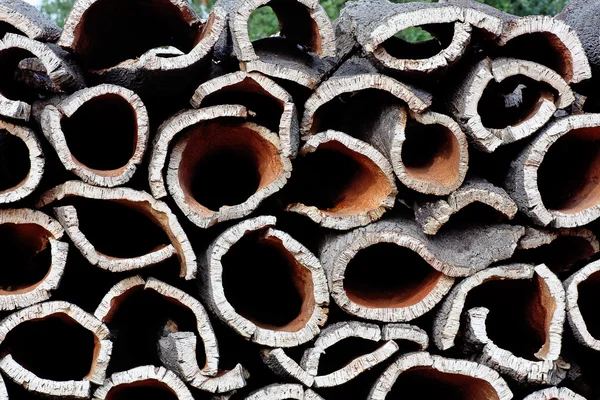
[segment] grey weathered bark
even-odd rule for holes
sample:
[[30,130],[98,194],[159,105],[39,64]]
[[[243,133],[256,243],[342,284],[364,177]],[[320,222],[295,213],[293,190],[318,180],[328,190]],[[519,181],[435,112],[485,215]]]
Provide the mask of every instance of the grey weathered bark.
[[[581,344],[593,350],[600,351],[600,338],[597,338],[597,332],[593,316],[589,314],[590,307],[595,307],[594,303],[589,295],[590,292],[597,291],[597,283],[600,270],[600,260],[589,264],[572,275],[564,282],[566,290],[567,312],[567,317],[572,331],[577,341]],[[580,299],[580,284],[583,292]],[[591,319],[586,322],[586,318]]]
[[582,114],[559,119],[548,124],[539,134],[513,161],[505,182],[505,188],[523,213],[529,217],[538,225],[557,228],[582,226],[600,217],[600,159],[597,138],[600,133],[600,114]]
[[35,40],[43,42],[55,42],[60,36],[61,30],[49,17],[42,13],[34,6],[22,0],[2,0],[0,3],[0,40],[7,33],[21,34]]
[[[226,230],[211,244],[200,262],[201,270],[201,294],[214,314],[235,331],[252,342],[271,347],[292,347],[308,342],[318,334],[322,325],[326,322],[329,297],[325,275],[319,261],[308,249],[284,232],[273,228],[276,222],[274,217],[263,216],[246,220]],[[237,311],[227,297],[235,293],[237,306],[241,305],[240,301],[249,302],[247,290],[252,290],[252,282],[241,281],[237,276],[241,262],[247,262],[248,257],[254,257],[254,254],[239,255],[239,259],[228,257],[237,244],[247,236],[251,240],[249,248],[265,249],[257,246],[267,246],[277,253],[279,257],[284,257],[286,265],[278,265],[277,269],[267,270],[260,275],[260,268],[255,272],[263,285],[268,284],[270,291],[280,284],[281,276],[273,271],[283,268],[291,281],[300,299],[299,307],[287,313],[284,322],[279,317],[276,324],[271,319],[277,315],[258,317]],[[233,284],[231,280],[223,279],[224,271],[230,276],[234,275],[239,288],[233,289],[228,286]],[[262,304],[256,307],[267,308],[270,304],[279,302],[278,298],[269,298],[269,304]],[[269,294],[267,290],[261,297]],[[246,293],[241,291],[246,286]]]
[[[118,86],[105,84],[77,91],[54,106],[50,105],[45,108],[41,116],[42,131],[54,148],[65,168],[81,178],[85,182],[99,186],[110,187],[123,185],[130,180],[143,160],[149,135],[149,120],[147,111],[141,99],[134,92]],[[121,146],[128,147],[127,142],[134,144],[132,154],[128,154],[129,158],[125,165],[117,165],[124,160],[117,159],[109,165],[104,161],[98,161],[92,154],[100,150],[90,144],[100,140],[98,138],[78,139],[78,135],[84,137],[88,135],[104,135],[115,140],[115,144],[102,146],[108,148]],[[68,143],[76,143],[76,155],[71,150]],[[87,165],[85,160],[93,160],[93,165]],[[104,154],[104,158],[110,159],[113,154]],[[84,115],[78,117],[78,111]],[[77,122],[69,123],[70,119]],[[79,159],[83,155],[83,160]]]
[[63,398],[89,398],[92,383],[101,384],[104,380],[112,349],[112,343],[109,339],[109,331],[107,327],[92,315],[87,313],[76,305],[62,301],[51,301],[34,305],[12,314],[0,323],[0,343],[4,342],[12,330],[20,324],[28,321],[44,319],[52,316],[63,319],[70,323],[77,324],[93,333],[95,346],[93,361],[88,374],[83,380],[55,381],[41,378],[13,359],[9,352],[0,359],[0,368],[6,376],[29,391],[35,394]]
[[[175,253],[180,262],[180,276],[189,280],[195,277],[197,268],[195,253],[186,235],[176,217],[165,203],[155,199],[147,193],[127,188],[103,188],[91,186],[80,181],[69,181],[42,194],[37,204],[38,209],[66,198],[75,197],[116,202],[138,211],[147,217],[164,231],[176,251]],[[97,265],[110,270],[130,270],[154,264],[153,255],[162,258],[172,253],[165,245],[165,249],[137,259],[125,259],[99,254],[79,229],[75,216],[73,207],[58,209],[58,213],[64,220],[64,227],[67,233],[82,253],[93,265]]]

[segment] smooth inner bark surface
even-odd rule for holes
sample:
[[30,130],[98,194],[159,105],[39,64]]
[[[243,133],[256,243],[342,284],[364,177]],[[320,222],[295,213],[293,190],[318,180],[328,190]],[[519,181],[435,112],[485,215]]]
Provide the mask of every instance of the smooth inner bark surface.
[[280,331],[295,332],[303,328],[315,309],[314,288],[310,271],[300,265],[284,247],[279,239],[262,237],[260,231],[248,234],[235,244],[222,259],[223,271],[223,286],[226,298],[238,313],[260,327]]
[[344,288],[349,299],[359,305],[371,308],[395,308],[411,306],[420,302],[432,291],[442,276],[440,272],[434,269],[420,256],[410,249],[391,243],[378,243],[359,251],[348,264],[344,276]]
[[590,334],[596,339],[600,339],[600,319],[598,315],[598,305],[600,301],[600,272],[596,272],[590,276],[584,281],[580,283],[578,287],[579,297],[577,302],[584,321]]
[[123,400],[140,399],[163,400],[177,400],[178,398],[167,385],[155,380],[145,380],[127,384],[119,385],[110,390],[106,396],[106,400]]
[[29,151],[23,140],[7,132],[6,130],[0,129],[0,193],[7,191],[19,186],[28,177],[30,169]]
[[548,150],[541,165],[538,170],[538,186],[544,206],[549,209],[559,211],[566,214],[574,214],[596,205],[600,202],[600,128],[585,128],[571,131],[557,140]]
[[40,89],[29,86],[19,80],[15,79],[19,71],[18,66],[21,61],[28,58],[36,58],[36,56],[29,51],[14,47],[12,48],[4,49],[0,51],[0,75],[3,79],[0,79],[0,94],[11,100],[18,101],[23,101],[27,103],[31,103],[39,99],[44,94],[42,90],[40,94]]
[[454,23],[446,23],[444,24],[433,24],[407,28],[383,42],[381,45],[392,57],[399,59],[409,59],[416,60],[429,58],[437,54],[446,48],[451,43],[454,33]]
[[135,111],[127,101],[118,95],[107,94],[95,98],[85,103],[69,118],[63,117],[61,121],[61,125],[69,148],[74,159],[89,168],[102,171],[115,171],[115,175],[121,174],[121,168],[126,165],[133,155],[137,144],[137,124]]

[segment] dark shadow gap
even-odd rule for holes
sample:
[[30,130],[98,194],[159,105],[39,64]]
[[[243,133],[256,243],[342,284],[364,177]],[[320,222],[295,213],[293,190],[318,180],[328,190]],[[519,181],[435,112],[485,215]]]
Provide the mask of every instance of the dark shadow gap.
[[384,342],[378,342],[356,337],[351,337],[341,341],[326,349],[325,353],[321,355],[319,362],[318,375],[321,376],[332,373],[344,367],[356,358],[372,352],[384,345]]
[[30,104],[42,98],[50,93],[42,91],[38,88],[32,87],[17,79],[19,72],[19,64],[22,60],[30,58],[36,58],[36,56],[29,51],[18,48],[8,48],[0,51],[0,75],[2,78],[0,81],[0,93],[8,99],[16,101],[23,101]]
[[598,305],[600,301],[600,273],[596,272],[590,276],[584,281],[579,284],[578,288],[579,296],[577,304],[578,304],[581,314],[589,332],[595,339],[600,339],[600,318],[598,318]]
[[393,57],[399,59],[408,59],[415,60],[426,59],[436,55],[451,44],[454,33],[454,23],[446,23],[444,24],[433,24],[406,28],[385,41],[381,45],[385,51]]
[[178,398],[176,394],[166,385],[154,380],[146,380],[129,384],[125,384],[117,386],[110,390],[106,396],[106,400],[130,400],[134,399],[169,400],[177,400]]
[[17,137],[0,128],[0,193],[4,191],[9,190],[18,186],[27,179],[31,168],[29,157],[29,150],[21,138]]

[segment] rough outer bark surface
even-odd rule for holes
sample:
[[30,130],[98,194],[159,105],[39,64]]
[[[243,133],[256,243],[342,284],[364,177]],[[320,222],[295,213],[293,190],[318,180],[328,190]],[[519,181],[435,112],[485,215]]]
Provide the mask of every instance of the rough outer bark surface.
[[176,114],[162,123],[158,129],[153,141],[152,151],[148,168],[149,172],[149,182],[151,193],[157,200],[167,196],[168,193],[164,177],[164,172],[171,142],[176,136],[186,129],[201,122],[214,120],[218,118],[247,118],[248,112],[245,107],[237,105],[222,105],[193,110],[186,110]]
[[347,149],[347,154],[355,154],[355,157],[367,158],[373,169],[377,169],[381,181],[375,189],[371,189],[374,193],[365,192],[364,194],[379,197],[368,199],[355,199],[356,203],[361,200],[376,204],[376,206],[368,205],[346,210],[342,206],[333,211],[322,210],[314,206],[297,203],[288,205],[286,210],[303,215],[325,228],[340,230],[346,230],[367,225],[381,218],[387,209],[393,208],[397,193],[397,189],[392,168],[387,159],[377,149],[366,143],[338,131],[329,130],[310,137],[301,149],[299,155],[302,156],[319,151],[319,147],[326,147],[330,142],[338,144]]
[[306,371],[294,360],[286,354],[284,349],[280,348],[274,349],[265,349],[261,351],[261,357],[266,366],[278,376],[282,378],[297,381],[308,387],[312,387],[315,379],[315,377]]
[[[50,299],[52,291],[56,290],[60,284],[65,268],[68,252],[68,243],[59,240],[64,236],[64,231],[58,222],[43,213],[39,211],[27,209],[6,209],[0,211],[0,225],[4,224],[29,225],[36,225],[44,229],[48,234],[47,240],[50,246],[51,256],[49,270],[42,280],[33,284],[26,288],[21,288],[14,291],[4,289],[0,295],[0,310],[5,311],[18,309],[30,306]],[[21,268],[21,265],[6,265],[5,268]]]
[[[39,59],[45,70],[46,75],[50,81],[54,92],[63,93],[83,88],[85,85],[83,77],[78,67],[73,61],[68,53],[54,44],[38,42],[25,36],[18,35],[11,33],[7,33],[0,41],[0,61],[3,52],[17,49],[26,51],[32,54]],[[23,121],[29,121],[31,110],[31,105],[26,102],[18,100],[11,100],[0,94],[0,116]],[[12,77],[4,77],[1,79],[12,79]]]
[[324,400],[317,394],[309,389],[304,389],[302,385],[298,384],[272,384],[251,393],[251,394],[244,398],[246,400]]
[[[510,58],[500,58],[493,60],[487,58],[472,67],[458,84],[451,96],[449,103],[449,108],[477,148],[486,152],[493,152],[500,146],[523,139],[535,133],[547,123],[558,109],[566,108],[575,101],[575,96],[568,84],[558,73],[543,65],[529,61]],[[489,128],[484,125],[478,110],[479,103],[486,89],[490,82],[501,82],[508,78],[521,75],[545,84],[557,91],[558,95],[555,99],[550,92],[540,93],[537,108],[523,120],[513,125],[509,125],[505,128]]]
[[[167,175],[167,184],[170,194],[180,209],[190,221],[202,228],[207,228],[222,222],[245,217],[252,213],[265,199],[278,192],[284,187],[292,173],[292,165],[290,159],[283,154],[279,137],[264,127],[251,122],[244,122],[234,127],[248,130],[256,137],[268,142],[276,154],[274,158],[278,158],[279,173],[263,185],[253,194],[242,203],[234,205],[223,205],[217,210],[212,210],[197,202],[183,189],[180,179],[181,173],[181,167],[186,149],[191,148],[191,144],[195,135],[202,135],[202,132],[190,132],[178,140],[172,150]],[[229,129],[231,125],[223,124],[223,130]],[[203,190],[215,190],[208,187]],[[261,166],[257,167],[260,171]]]
[[[114,85],[103,84],[95,87],[80,90],[63,100],[55,106],[49,104],[42,113],[40,123],[44,134],[54,148],[63,166],[86,182],[97,186],[110,187],[120,186],[128,182],[137,170],[138,165],[142,163],[149,136],[149,119],[147,111],[141,99],[133,91]],[[118,96],[129,104],[135,115],[135,121],[136,131],[134,137],[135,148],[133,154],[126,164],[117,169],[109,170],[99,170],[90,168],[75,158],[69,149],[65,135],[62,129],[61,120],[72,117],[83,106],[88,102],[108,95]],[[98,109],[97,113],[102,113],[103,109]],[[85,132],[77,132],[77,134],[85,135]]]
[[57,316],[74,322],[93,333],[95,337],[96,348],[94,350],[94,357],[89,374],[81,381],[54,381],[40,378],[15,361],[9,353],[0,360],[0,368],[9,378],[29,391],[40,395],[73,398],[89,398],[92,383],[101,384],[104,380],[112,350],[112,343],[109,339],[109,331],[107,327],[92,315],[87,313],[76,305],[62,301],[49,301],[51,302],[40,303],[16,312],[12,314],[0,322],[0,344],[4,341],[9,333],[18,325],[24,322],[43,319],[52,316]]
[[30,167],[27,177],[14,187],[0,191],[0,204],[12,203],[20,200],[30,195],[38,186],[44,173],[45,167],[45,158],[39,141],[34,131],[26,127],[16,125],[0,120],[0,130],[7,132],[23,141],[28,150],[29,156],[29,163]]
[[425,351],[429,345],[429,337],[427,332],[415,325],[405,324],[388,324],[381,327],[381,338],[383,341],[394,340],[403,340],[415,343],[419,346],[421,351]]
[[422,203],[415,204],[415,214],[416,220],[422,227],[425,234],[430,235],[434,235],[450,220],[452,216],[471,204],[478,202],[489,206],[505,216],[509,219],[513,219],[516,215],[518,210],[516,204],[504,190],[478,177],[470,177],[462,186],[445,199]]
[[550,387],[532,393],[524,398],[524,400],[584,400],[586,399],[582,396],[565,387]]
[[595,261],[571,275],[564,283],[566,290],[567,316],[571,329],[576,340],[581,344],[593,350],[600,351],[600,339],[593,336],[589,331],[578,304],[579,298],[578,285],[585,281],[591,276],[596,274],[600,269],[600,261]]
[[[149,217],[152,221],[163,229],[169,238],[173,246],[177,251],[176,253],[181,265],[180,276],[188,280],[195,278],[197,267],[195,254],[191,244],[176,217],[165,203],[157,200],[147,193],[128,188],[103,188],[91,186],[80,181],[68,181],[42,194],[36,206],[42,208],[56,201],[71,197],[80,197],[84,198],[119,202],[138,210]],[[80,238],[81,248],[88,250],[83,239]]]
[[252,90],[259,93],[270,96],[280,104],[281,108],[281,115],[278,134],[284,156],[294,158],[297,154],[300,143],[299,134],[299,124],[297,110],[292,97],[288,92],[275,82],[262,74],[255,72],[236,71],[210,80],[200,85],[196,90],[190,102],[194,108],[201,108],[204,100],[209,96],[220,91],[246,92],[250,90],[240,87],[238,90],[235,85],[246,84],[259,87]]
[[93,400],[104,400],[111,397],[110,393],[112,390],[121,386],[154,386],[158,385],[167,389],[179,400],[193,400],[194,398],[184,383],[172,372],[162,367],[148,366],[141,366],[126,371],[114,373],[93,393]]
[[0,21],[10,25],[31,39],[43,42],[55,42],[60,35],[61,29],[44,14],[32,5],[24,1],[16,0],[2,0],[0,3]]
[[[320,331],[320,326],[324,325],[327,319],[329,296],[325,274],[319,260],[306,248],[286,233],[273,228],[276,222],[276,218],[271,216],[262,216],[246,220],[226,230],[210,245],[204,256],[200,261],[201,284],[200,291],[209,308],[220,320],[242,336],[255,343],[271,347],[294,347],[305,343],[313,339]],[[291,332],[274,330],[260,327],[236,312],[225,296],[222,280],[223,266],[221,262],[223,256],[245,235],[257,231],[263,231],[264,238],[280,242],[285,252],[289,254],[297,263],[310,272],[313,286],[314,306],[313,310],[303,319],[304,323],[300,329]]]
[[565,213],[548,209],[544,206],[538,186],[538,170],[551,146],[559,139],[573,130],[579,129],[600,127],[600,114],[582,114],[563,118],[550,122],[520,154],[511,164],[505,183],[505,189],[518,206],[520,211],[530,218],[536,225],[549,226],[554,228],[577,227],[585,225],[600,217],[600,202],[577,212]]
[[512,397],[512,393],[505,381],[497,372],[485,366],[472,361],[452,359],[430,354],[426,352],[417,352],[399,356],[395,362],[381,375],[372,388],[367,400],[384,400],[398,378],[402,373],[415,368],[423,368],[432,369],[443,374],[457,375],[477,379],[486,382],[491,389],[485,398],[496,398],[500,400],[510,400]]

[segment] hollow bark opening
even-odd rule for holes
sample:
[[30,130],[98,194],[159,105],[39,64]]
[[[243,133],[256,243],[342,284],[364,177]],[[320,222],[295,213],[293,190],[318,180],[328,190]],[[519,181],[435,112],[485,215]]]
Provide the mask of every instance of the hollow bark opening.
[[79,221],[79,228],[98,252],[111,257],[120,258],[130,258],[142,256],[167,245],[171,242],[162,228],[154,222],[153,218],[124,201],[113,201],[89,199],[69,199],[70,203],[76,208]]
[[[2,78],[0,81],[0,93],[8,99],[16,101],[23,101],[27,103],[31,103],[39,99],[46,94],[40,87],[31,87],[15,77],[19,74],[19,64],[22,60],[30,58],[36,58],[36,56],[30,52],[19,48],[12,47],[0,50],[0,75]],[[39,76],[44,73],[38,72]]]
[[0,21],[0,40],[4,37],[6,33],[13,33],[18,35],[27,36],[26,34],[19,30],[11,24],[8,23],[3,21]]
[[555,307],[553,299],[549,297],[547,288],[544,282],[539,278],[528,280],[495,280],[486,282],[470,291],[464,310],[476,307],[485,307],[490,310],[486,322],[487,333],[490,340],[498,346],[511,352],[516,356],[533,361],[539,361],[533,356],[547,343],[548,335],[548,326]]
[[273,183],[281,175],[283,168],[277,147],[249,126],[243,125],[216,123],[207,123],[191,132],[179,165],[179,180],[186,200],[200,213],[206,214],[208,210],[217,211],[223,206],[234,206],[244,202],[259,190]]
[[496,224],[508,218],[499,211],[487,204],[476,201],[469,204],[450,217],[449,222],[443,225],[438,232],[449,230],[455,227],[479,225],[489,225]]
[[461,151],[459,142],[449,129],[441,125],[425,125],[409,120],[405,132],[406,138],[402,150],[402,160],[408,175],[413,178],[446,186],[454,184],[458,178],[460,171]]
[[0,129],[0,193],[10,190],[18,186],[27,179],[31,168],[29,157],[29,151],[22,139],[7,132],[6,130]]
[[23,293],[31,290],[46,277],[51,265],[51,253],[48,238],[52,236],[46,229],[34,224],[8,224],[0,224],[0,254],[2,254],[4,267],[0,269],[0,294],[8,294]]
[[94,98],[86,102],[69,118],[65,117],[61,118],[61,126],[70,151],[74,159],[91,169],[106,171],[115,171],[117,176],[133,156],[137,143],[137,126],[136,113],[130,104],[120,96],[112,94],[106,94]]
[[595,339],[600,339],[600,318],[598,318],[598,304],[600,304],[600,272],[595,272],[578,285],[578,295],[579,295],[577,303],[584,321],[589,332]]
[[315,304],[313,292],[314,288],[310,271],[301,265],[283,246],[280,240],[272,237],[266,239],[259,230],[245,236],[236,243],[222,259],[223,273],[222,279],[225,296],[236,312],[260,327],[278,331],[295,332],[304,327],[312,315]]
[[454,23],[445,23],[443,24],[435,24],[410,27],[405,29],[383,42],[380,46],[383,47],[388,54],[395,58],[402,59],[414,59],[412,60],[426,59],[436,55],[450,45],[454,34]]
[[558,139],[548,150],[538,170],[538,186],[544,206],[548,209],[557,211],[567,214],[574,214],[594,206],[600,203],[600,128],[583,128],[570,131]]
[[23,322],[10,331],[2,345],[3,349],[12,355],[14,360],[40,378],[58,381],[81,380],[88,375],[92,368],[93,360],[96,349],[97,341],[93,333],[63,314],[57,314],[41,319]]
[[[114,0],[99,0],[86,10],[75,32],[75,42],[74,49],[81,57],[87,68],[97,70],[109,68],[129,59],[136,59],[149,50],[159,47],[172,46],[185,53],[190,52],[199,39],[199,31],[197,23],[190,25],[189,16],[172,2],[168,0],[158,0],[150,2],[143,0],[132,0],[128,1]],[[112,22],[106,24],[107,19]]]
[[468,376],[458,374],[444,373],[428,367],[414,367],[400,374],[387,397],[391,399],[400,398],[440,399],[453,400],[499,400],[499,396],[492,386],[486,381]]
[[177,395],[166,385],[160,382],[153,380],[145,380],[132,383],[119,385],[111,389],[107,394],[105,398],[107,400],[120,400],[141,399],[164,400],[178,400]]
[[536,81],[530,78],[519,75],[509,77],[500,82],[497,82],[493,80],[489,82],[478,104],[478,114],[480,115],[483,126],[487,128],[503,129],[509,126],[516,126],[527,120],[536,114],[544,99],[549,99],[554,101],[553,92],[548,85]]
[[440,272],[434,269],[419,255],[410,249],[391,243],[378,243],[359,251],[348,264],[344,274],[344,288],[349,299],[355,303],[365,307],[374,308],[395,308],[411,306],[420,302],[431,292],[442,276]]
[[321,144],[314,152],[306,154],[298,160],[292,178],[296,180],[289,186],[294,188],[294,195],[299,202],[308,206],[313,206],[323,211],[340,216],[350,215],[375,209],[380,206],[381,202],[392,192],[391,184],[381,169],[368,157],[349,149],[338,142],[331,141]]

